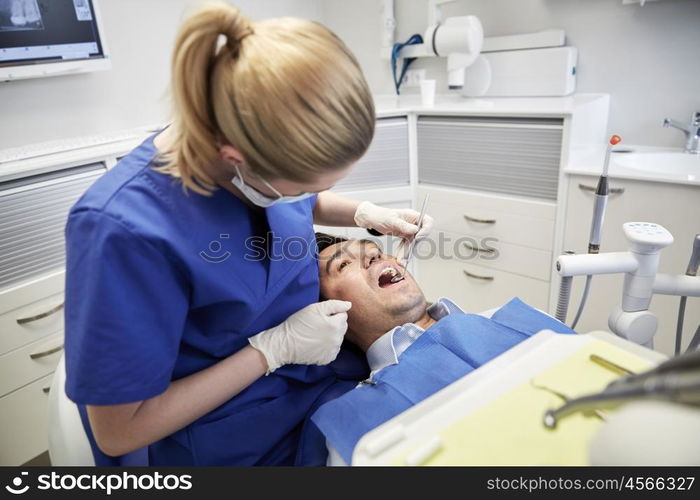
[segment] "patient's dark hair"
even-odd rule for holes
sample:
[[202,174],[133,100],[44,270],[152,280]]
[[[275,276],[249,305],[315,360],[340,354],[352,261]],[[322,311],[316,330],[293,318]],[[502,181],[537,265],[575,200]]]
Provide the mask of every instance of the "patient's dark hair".
[[[320,232],[316,232],[315,236],[319,254],[325,249],[335,244],[350,241],[346,238],[332,235],[325,233]],[[321,301],[328,300],[323,295],[320,295],[319,300]]]
[[319,253],[330,246],[340,243],[345,242],[350,240],[347,238],[332,235],[325,233],[320,232],[316,232],[315,235],[316,241],[318,248]]

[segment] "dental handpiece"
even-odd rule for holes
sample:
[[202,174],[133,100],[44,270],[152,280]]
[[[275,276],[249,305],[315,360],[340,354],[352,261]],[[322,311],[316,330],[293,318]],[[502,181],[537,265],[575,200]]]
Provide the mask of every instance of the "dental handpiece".
[[594,196],[594,208],[589,239],[588,254],[599,254],[602,229],[605,211],[607,204],[609,192],[608,179],[608,173],[610,158],[613,146],[619,143],[622,138],[618,135],[612,135],[606,148],[603,172],[599,179],[597,187]]
[[700,234],[696,234],[693,241],[693,247],[691,255],[686,272],[686,275],[691,276],[696,276],[700,265]]

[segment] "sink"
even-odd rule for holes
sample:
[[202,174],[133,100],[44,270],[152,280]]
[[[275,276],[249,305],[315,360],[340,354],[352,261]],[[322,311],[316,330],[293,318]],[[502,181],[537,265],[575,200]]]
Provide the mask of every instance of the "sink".
[[611,165],[612,169],[616,165],[626,169],[659,174],[663,174],[686,177],[690,179],[700,179],[700,155],[677,152],[632,152],[628,153],[613,153],[611,159]]

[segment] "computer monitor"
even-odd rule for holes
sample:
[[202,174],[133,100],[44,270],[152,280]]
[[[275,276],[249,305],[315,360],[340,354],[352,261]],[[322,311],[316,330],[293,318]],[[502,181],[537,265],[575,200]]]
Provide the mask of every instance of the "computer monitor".
[[107,69],[111,67],[103,34],[97,0],[0,0],[0,81],[69,74]]

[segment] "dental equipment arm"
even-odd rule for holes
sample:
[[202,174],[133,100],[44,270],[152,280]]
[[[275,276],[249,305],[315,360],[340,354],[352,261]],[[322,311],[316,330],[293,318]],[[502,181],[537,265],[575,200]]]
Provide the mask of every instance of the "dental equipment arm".
[[600,274],[625,273],[622,303],[609,315],[608,326],[617,335],[639,344],[651,347],[653,337],[657,327],[657,319],[648,309],[653,294],[700,296],[700,277],[692,276],[673,276],[657,273],[661,250],[673,243],[673,236],[663,227],[653,223],[637,222],[623,223],[623,231],[630,244],[630,250],[626,252],[559,256],[556,267],[561,277]]
[[423,36],[423,43],[405,46],[398,55],[402,58],[433,57],[447,57],[448,85],[450,89],[458,89],[464,86],[466,68],[475,62],[480,55],[484,39],[483,28],[479,19],[474,16],[449,17],[443,23],[440,6],[446,3],[450,3],[457,0],[429,0],[429,25]]

